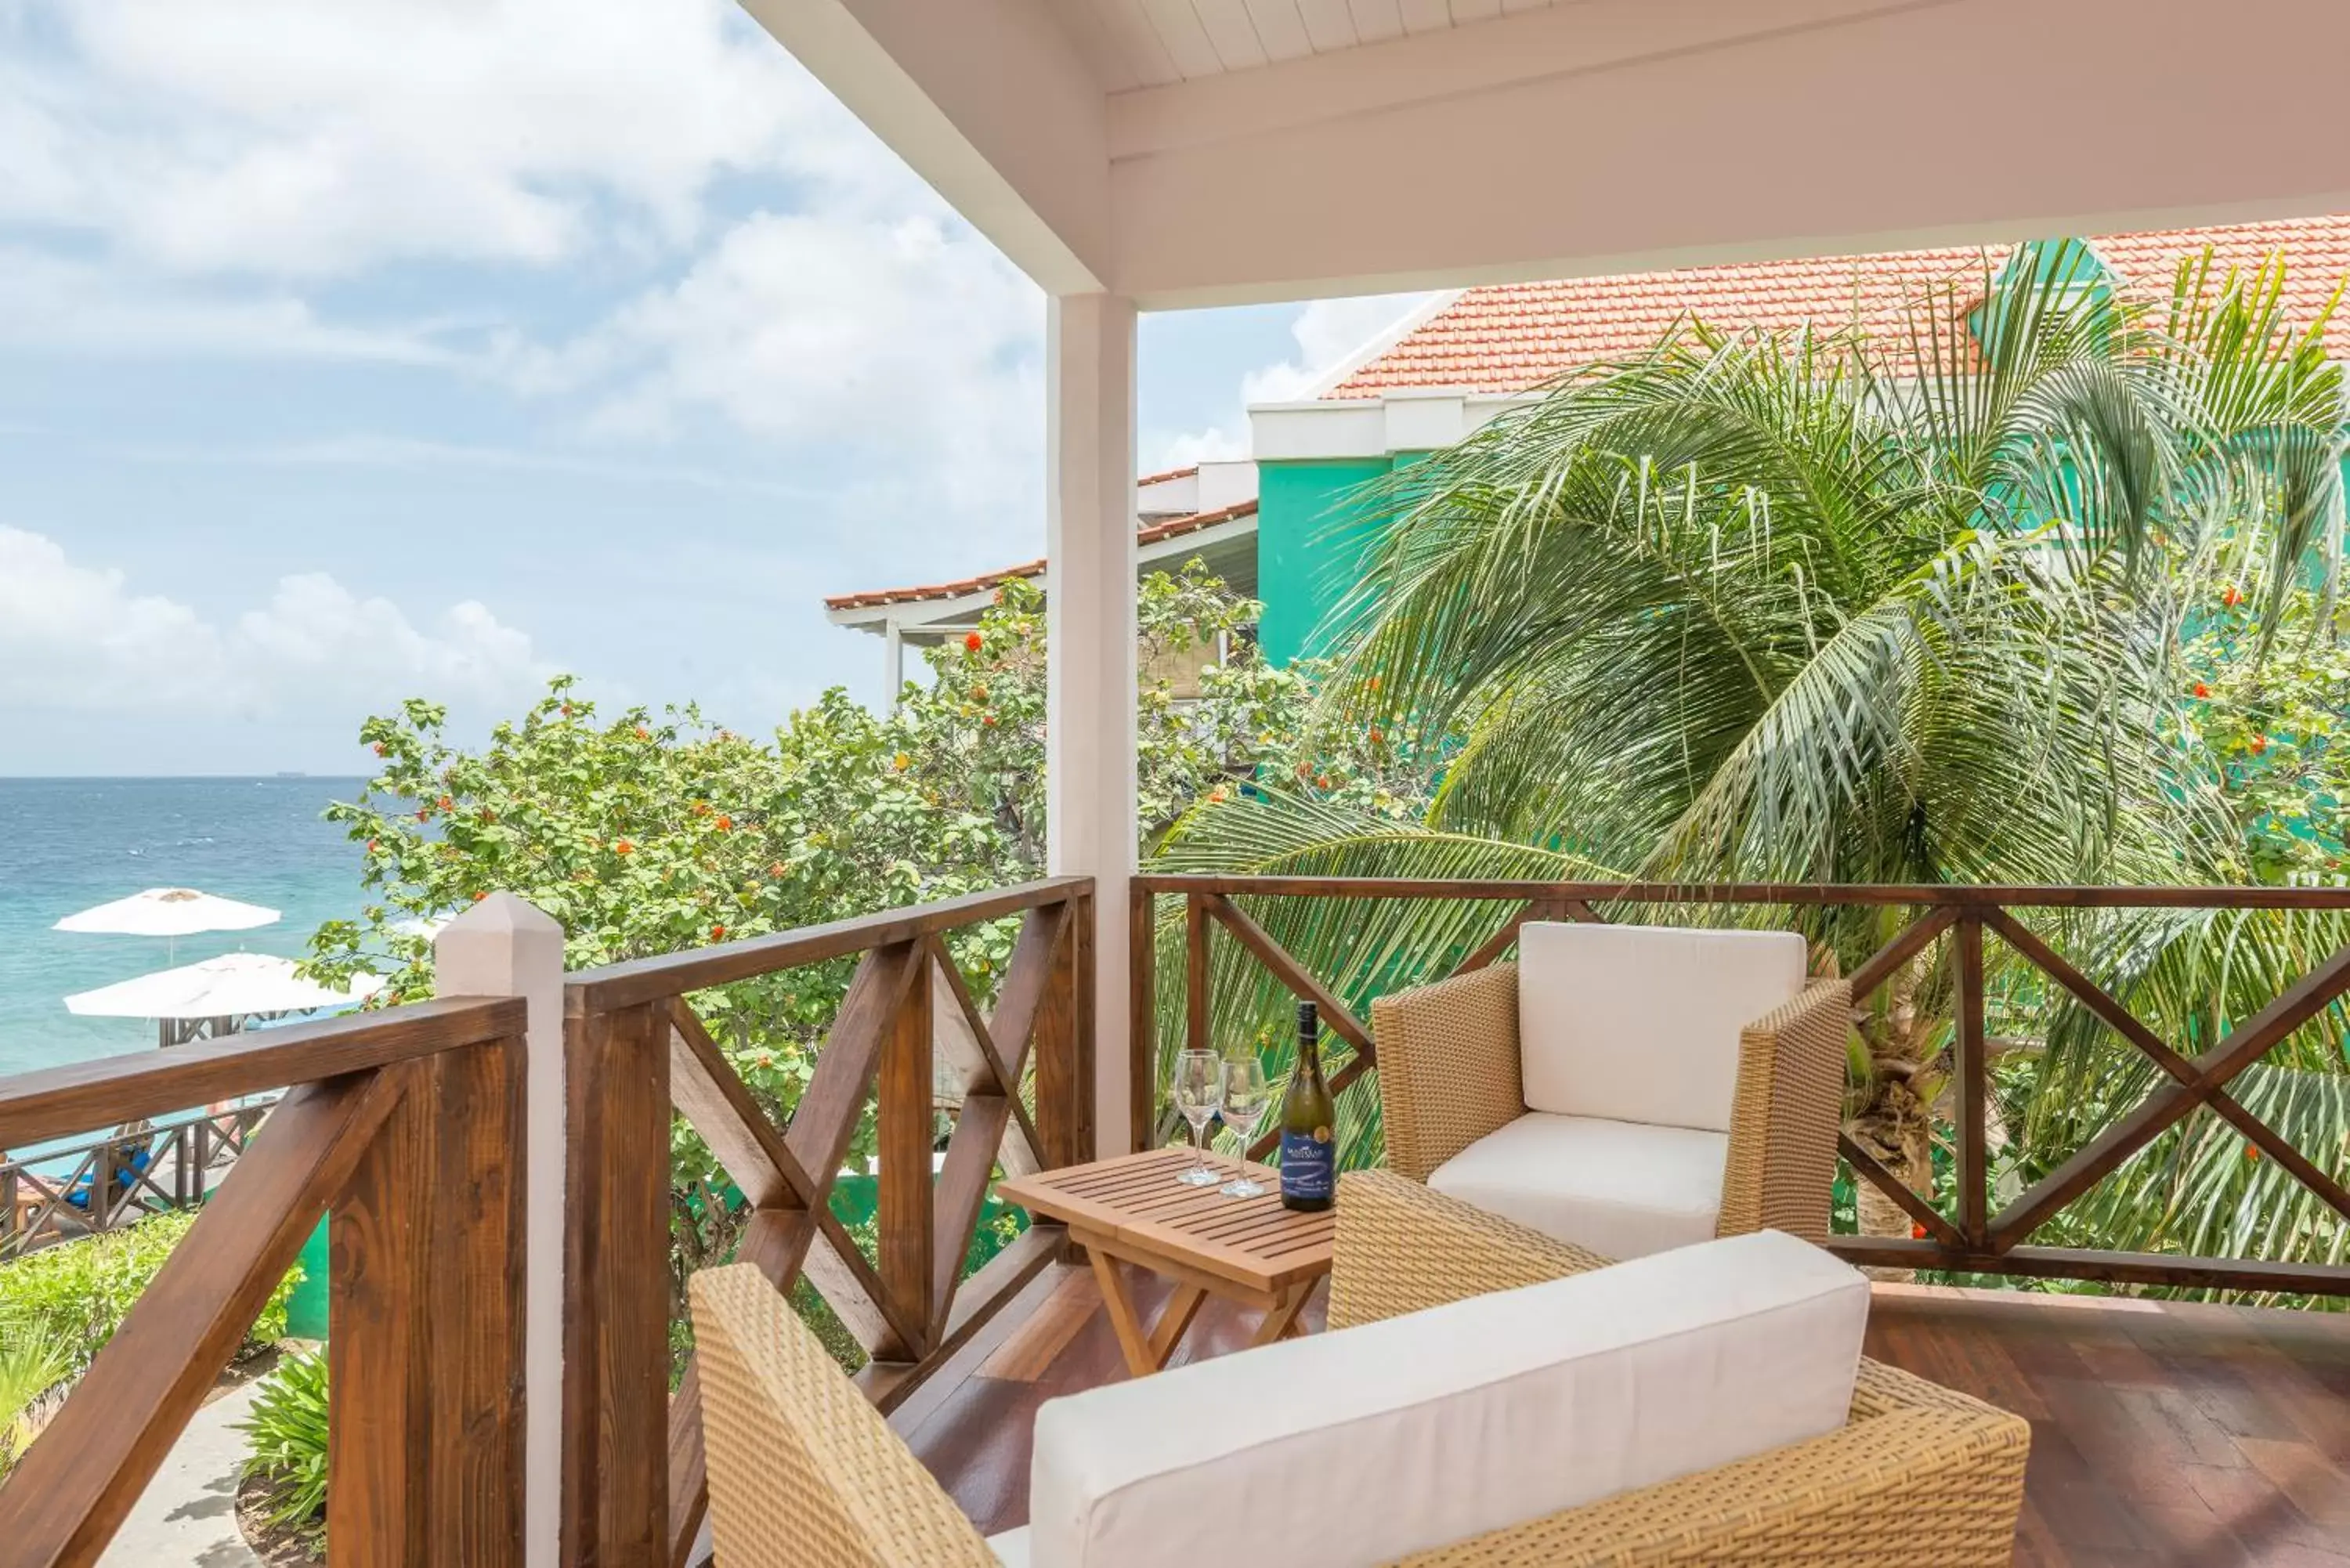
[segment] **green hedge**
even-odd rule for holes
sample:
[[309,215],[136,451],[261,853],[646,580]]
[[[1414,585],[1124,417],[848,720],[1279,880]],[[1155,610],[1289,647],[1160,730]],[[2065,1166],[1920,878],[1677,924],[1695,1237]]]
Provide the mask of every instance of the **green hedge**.
[[[118,1231],[56,1244],[0,1264],[0,1336],[17,1344],[53,1343],[67,1357],[77,1377],[109,1340],[197,1217],[192,1210],[150,1217]],[[281,1282],[249,1333],[248,1344],[255,1347],[275,1343],[286,1334],[286,1306],[299,1271]]]

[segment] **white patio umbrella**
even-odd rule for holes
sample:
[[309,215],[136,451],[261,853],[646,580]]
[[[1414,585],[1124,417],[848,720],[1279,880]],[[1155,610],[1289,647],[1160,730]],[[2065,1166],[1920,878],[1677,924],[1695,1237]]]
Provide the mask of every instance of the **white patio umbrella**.
[[63,918],[52,929],[70,932],[161,936],[174,943],[178,936],[216,931],[249,929],[276,922],[281,911],[182,888],[161,888],[150,889]]
[[66,997],[67,1009],[77,1015],[155,1019],[161,1024],[164,1044],[175,1043],[172,1025],[227,1019],[231,1030],[244,1017],[278,1015],[349,1004],[369,995],[383,983],[379,976],[362,975],[340,990],[298,976],[293,960],[242,951],[159,971]]

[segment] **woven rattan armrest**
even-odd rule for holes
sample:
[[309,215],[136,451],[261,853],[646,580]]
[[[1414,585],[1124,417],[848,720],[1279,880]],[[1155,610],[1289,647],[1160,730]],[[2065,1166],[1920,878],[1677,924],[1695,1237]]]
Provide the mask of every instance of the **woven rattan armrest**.
[[1340,1179],[1328,1319],[1333,1330],[1416,1312],[1488,1293],[1538,1283],[1606,1266],[1607,1260],[1464,1203],[1388,1170],[1347,1172]]
[[[1819,1438],[1408,1558],[1409,1568],[1588,1568],[1601,1565],[1753,1563],[1905,1568],[2003,1564],[2010,1562],[2030,1436],[2029,1423],[1968,1397],[1864,1358],[1859,1364],[1847,1425]],[[1605,1267],[1607,1261],[1385,1171],[1357,1171],[1341,1178],[1330,1315],[1335,1329]]]
[[695,1328],[716,1562],[725,1568],[997,1568],[997,1558],[981,1535],[860,1391],[847,1378],[779,1291],[754,1265],[739,1264],[696,1273],[688,1290]]
[[1743,1028],[1717,1235],[1729,1236],[1773,1228],[1821,1245],[1827,1240],[1851,1017],[1850,987],[1844,980],[1814,981],[1798,996]]
[[2030,1438],[2029,1423],[2002,1410],[1863,1360],[1851,1418],[1837,1431],[1740,1462],[1611,1498],[1405,1559],[1408,1568],[1659,1568],[1663,1565],[1748,1563],[1822,1568],[1991,1568],[2012,1562]]
[[1467,1147],[1524,1115],[1518,1028],[1517,971],[1513,963],[1497,963],[1442,981],[1379,997],[1371,1004],[1384,1128],[1390,1168],[1419,1182]]

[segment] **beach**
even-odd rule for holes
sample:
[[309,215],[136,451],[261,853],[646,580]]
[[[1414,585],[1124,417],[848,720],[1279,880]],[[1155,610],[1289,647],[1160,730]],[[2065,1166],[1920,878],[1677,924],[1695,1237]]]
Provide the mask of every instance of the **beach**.
[[[137,1020],[75,1017],[65,1010],[63,996],[178,963],[243,950],[299,959],[321,921],[355,916],[362,901],[359,850],[319,815],[330,800],[357,798],[360,778],[295,777],[0,779],[0,1075],[154,1046],[154,1026]],[[281,921],[257,929],[181,938],[172,950],[161,939],[63,933],[49,929],[58,918],[151,887],[182,886],[282,910]]]

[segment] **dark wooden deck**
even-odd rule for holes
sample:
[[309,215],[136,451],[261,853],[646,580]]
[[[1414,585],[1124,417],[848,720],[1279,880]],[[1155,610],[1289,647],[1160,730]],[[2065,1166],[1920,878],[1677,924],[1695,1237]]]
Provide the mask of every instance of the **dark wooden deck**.
[[[2236,1564],[2350,1566],[2350,1316],[2004,1293],[1878,1286],[1869,1336],[1870,1355],[2020,1412],[2033,1422],[2034,1442],[2016,1557],[2018,1564],[2175,1564],[2181,1568],[2230,1568]],[[1026,1321],[908,1434],[912,1446],[973,1520],[989,1532],[1025,1523],[1031,1423],[1044,1400],[1124,1376],[1121,1357],[1090,1276],[1071,1272]],[[1247,1333],[1241,1314],[1209,1304],[1177,1360],[1240,1348]],[[1137,1298],[1154,1312],[1164,1287],[1143,1286]]]

